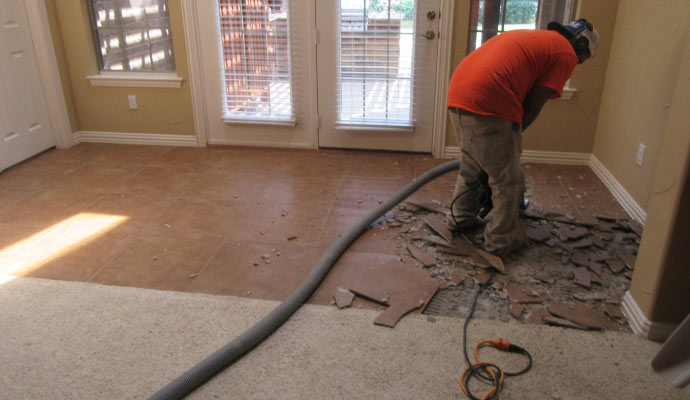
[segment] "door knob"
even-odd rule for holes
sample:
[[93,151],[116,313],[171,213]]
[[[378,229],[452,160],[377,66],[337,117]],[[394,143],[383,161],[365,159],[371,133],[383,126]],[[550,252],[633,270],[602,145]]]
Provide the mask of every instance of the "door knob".
[[434,20],[436,16],[436,15],[435,11],[429,11],[427,14],[427,18],[430,20]]
[[434,39],[436,35],[434,31],[429,30],[422,34],[418,34],[418,36],[420,36],[424,37],[428,40],[432,40]]

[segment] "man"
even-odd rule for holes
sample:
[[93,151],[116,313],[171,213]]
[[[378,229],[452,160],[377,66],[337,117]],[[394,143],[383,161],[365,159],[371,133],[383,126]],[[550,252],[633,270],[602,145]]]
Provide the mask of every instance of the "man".
[[519,226],[519,209],[524,193],[524,179],[519,163],[522,149],[521,132],[535,120],[547,99],[560,97],[563,87],[576,65],[595,55],[599,37],[591,24],[583,18],[564,26],[556,22],[548,23],[548,30],[521,30],[505,32],[492,38],[463,59],[454,72],[449,85],[448,104],[457,140],[461,148],[461,165],[454,193],[451,225],[457,231],[477,226],[485,222],[477,217],[480,207],[477,187],[481,176],[488,179],[494,209],[488,214],[484,235],[484,249],[503,258],[526,243],[524,226]]

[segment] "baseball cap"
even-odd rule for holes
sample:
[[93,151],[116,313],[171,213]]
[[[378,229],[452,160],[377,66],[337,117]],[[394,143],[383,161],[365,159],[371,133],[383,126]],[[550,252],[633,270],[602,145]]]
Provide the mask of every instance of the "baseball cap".
[[599,36],[598,34],[591,24],[585,19],[580,19],[569,22],[566,26],[556,21],[549,22],[546,29],[558,31],[570,41],[572,41],[580,37],[586,37],[588,40],[588,46],[591,56],[594,57],[598,46]]

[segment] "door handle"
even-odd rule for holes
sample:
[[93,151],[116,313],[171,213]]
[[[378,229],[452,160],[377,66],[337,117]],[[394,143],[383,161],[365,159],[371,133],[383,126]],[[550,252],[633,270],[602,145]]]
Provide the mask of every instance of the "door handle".
[[422,34],[418,34],[418,36],[424,37],[428,40],[433,40],[436,36],[435,32],[430,30]]

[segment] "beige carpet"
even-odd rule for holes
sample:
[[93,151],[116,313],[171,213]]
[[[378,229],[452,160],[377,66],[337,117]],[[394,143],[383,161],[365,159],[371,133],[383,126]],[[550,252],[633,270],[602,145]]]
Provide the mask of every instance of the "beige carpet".
[[[277,303],[250,299],[22,278],[0,284],[0,399],[136,399],[148,396],[230,340],[274,308]],[[377,312],[354,309],[339,311],[335,307],[305,306],[268,340],[189,397],[193,398],[282,399],[341,399],[345,398],[408,399],[464,398],[456,382],[464,364],[461,348],[462,320],[414,315],[404,318],[394,330],[372,325]],[[483,338],[504,337],[531,350],[536,362],[530,374],[507,380],[500,399],[685,399],[687,395],[653,372],[648,364],[660,346],[629,334],[585,332],[487,321],[472,321],[469,338],[473,343]],[[484,358],[498,360],[508,369],[517,368],[522,360],[487,350]]]

